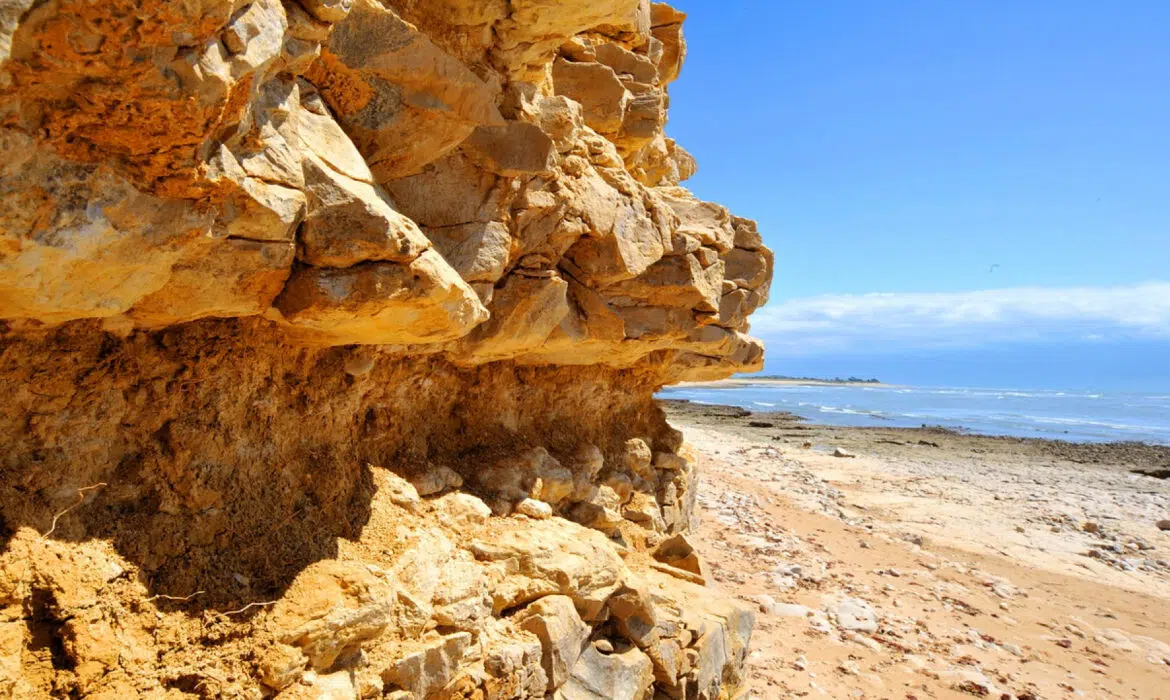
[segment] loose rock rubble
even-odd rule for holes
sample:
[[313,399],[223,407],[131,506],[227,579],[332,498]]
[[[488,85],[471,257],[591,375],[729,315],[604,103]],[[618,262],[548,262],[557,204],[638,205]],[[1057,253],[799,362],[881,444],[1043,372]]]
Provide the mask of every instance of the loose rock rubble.
[[[409,483],[386,469],[373,469],[372,516],[361,539],[346,544],[337,557],[306,566],[277,599],[229,611],[201,606],[200,597],[151,597],[131,564],[104,542],[77,545],[43,538],[25,529],[11,539],[1,572],[6,599],[35,601],[30,614],[10,602],[1,629],[13,643],[30,633],[31,646],[5,645],[5,691],[18,698],[72,692],[91,696],[115,691],[143,696],[176,690],[220,697],[261,694],[282,697],[443,697],[475,690],[485,697],[645,697],[653,688],[672,697],[720,698],[736,686],[754,621],[748,608],[653,567],[648,556],[623,549],[602,534],[559,518],[493,517],[485,504],[467,493],[418,499]],[[37,635],[60,638],[60,657],[42,655]]]
[[684,13],[647,0],[462,2],[402,0],[17,1],[0,9],[0,385],[7,399],[0,410],[0,696],[47,697],[722,698],[738,693],[752,621],[751,606],[722,599],[686,533],[696,518],[696,457],[652,402],[658,387],[686,379],[711,379],[762,367],[762,345],[748,335],[748,316],[767,300],[774,260],[754,224],[681,188],[697,164],[665,131],[668,91],[685,61]]

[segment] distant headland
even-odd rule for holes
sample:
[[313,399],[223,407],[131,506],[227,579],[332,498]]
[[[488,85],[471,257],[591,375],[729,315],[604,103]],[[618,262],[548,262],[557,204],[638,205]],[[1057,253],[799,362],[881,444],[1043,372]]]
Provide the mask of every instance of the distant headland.
[[861,378],[851,376],[847,378],[828,378],[800,377],[781,375],[741,375],[731,378],[706,382],[683,382],[677,386],[704,386],[708,387],[735,386],[754,384],[788,385],[799,386],[843,386],[862,385],[870,387],[885,387],[894,386],[885,383],[875,378]]
[[831,378],[803,377],[780,375],[754,375],[750,377],[741,377],[754,381],[759,380],[809,383],[826,384],[866,384],[875,385],[884,384],[881,380],[874,378],[867,379],[853,376],[846,378],[837,377]]

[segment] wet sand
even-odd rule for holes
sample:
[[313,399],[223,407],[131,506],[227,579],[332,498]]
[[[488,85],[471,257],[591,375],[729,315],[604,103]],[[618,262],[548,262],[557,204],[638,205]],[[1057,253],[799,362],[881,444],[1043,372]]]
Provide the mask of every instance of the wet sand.
[[1170,467],[1170,448],[1135,444],[1085,445],[1046,440],[972,436],[939,429],[846,428],[811,425],[785,413],[750,413],[739,408],[662,401],[672,423],[684,432],[700,457],[702,518],[698,545],[710,560],[717,584],[761,607],[752,653],[751,682],[755,697],[908,698],[987,696],[997,698],[1170,698],[1170,532],[1159,531],[1157,522],[1170,517],[1170,481],[1134,472],[1157,474]]

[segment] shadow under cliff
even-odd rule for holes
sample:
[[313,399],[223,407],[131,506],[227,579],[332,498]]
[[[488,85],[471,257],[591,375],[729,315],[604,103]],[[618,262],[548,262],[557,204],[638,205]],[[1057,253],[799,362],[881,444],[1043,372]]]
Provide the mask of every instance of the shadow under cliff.
[[6,534],[0,554],[15,531],[26,526],[59,541],[108,540],[124,558],[134,563],[150,592],[179,597],[203,590],[193,607],[221,609],[279,594],[306,565],[337,555],[337,539],[357,537],[368,519],[373,479],[348,430],[323,406],[310,411],[311,397],[296,398],[305,375],[296,371],[304,357],[287,356],[280,369],[262,360],[264,340],[231,323],[212,323],[121,339],[86,324],[72,324],[42,337],[7,335],[0,346],[0,388],[7,398],[0,414],[6,449],[0,460],[0,514]]
[[131,563],[151,594],[180,597],[203,592],[182,606],[186,611],[227,610],[278,597],[308,564],[338,555],[338,538],[357,539],[369,519],[374,488],[370,464],[411,475],[441,463],[469,475],[492,456],[537,444],[564,455],[586,442],[598,446],[607,456],[619,454],[625,437],[637,435],[662,444],[676,439],[651,399],[656,379],[650,372],[589,367],[523,367],[507,362],[460,368],[435,356],[401,357],[373,347],[309,348],[289,345],[272,325],[263,321],[202,321],[119,339],[89,322],[73,323],[39,335],[9,331],[0,336],[0,433],[6,441],[0,460],[0,556],[15,531],[28,527],[62,541],[106,540]]

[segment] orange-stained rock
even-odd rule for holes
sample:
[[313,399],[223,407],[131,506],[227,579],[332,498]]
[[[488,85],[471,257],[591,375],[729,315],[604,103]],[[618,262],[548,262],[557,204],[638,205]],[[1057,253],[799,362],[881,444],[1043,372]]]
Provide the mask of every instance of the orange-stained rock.
[[450,341],[465,335],[488,316],[474,292],[434,251],[426,251],[411,263],[369,262],[346,268],[302,267],[294,272],[274,305],[292,329],[312,342],[339,344],[423,345]]
[[662,83],[669,83],[677,79],[686,56],[687,48],[682,32],[682,24],[686,17],[685,13],[680,12],[664,3],[653,3],[651,15],[652,35],[662,45],[658,68],[659,78]]
[[454,148],[478,126],[503,124],[496,102],[498,88],[483,79],[376,0],[356,0],[346,19],[334,27],[321,60],[309,70],[306,77],[317,85],[344,128],[357,145],[380,180],[412,174]]
[[613,69],[606,65],[598,63],[580,63],[558,59],[553,67],[552,80],[557,94],[566,96],[582,105],[585,122],[589,127],[602,134],[615,135],[622,128],[630,98],[629,94]]
[[566,292],[569,285],[558,276],[552,275],[532,277],[520,272],[510,276],[494,294],[489,309],[491,318],[472,332],[467,341],[467,354],[477,361],[488,361],[518,356],[539,348],[569,312]]
[[113,166],[75,163],[65,160],[16,131],[3,131],[3,152],[11,156],[0,167],[0,319],[29,318],[48,323],[60,323],[76,319],[109,317],[122,313],[166,285],[174,267],[193,250],[207,250],[215,243],[210,237],[214,213],[196,206],[194,202],[160,198],[144,193],[119,176]]
[[137,325],[158,328],[208,317],[252,316],[265,313],[282,290],[289,275],[295,252],[293,242],[275,242],[228,238],[214,241],[212,245],[178,261],[171,270],[170,278],[160,289],[141,299],[129,310],[128,315]]
[[361,262],[377,261],[410,262],[431,245],[413,221],[394,210],[381,190],[372,184],[348,177],[313,156],[305,158],[304,167],[308,200],[308,214],[300,230],[298,258],[307,264],[322,267],[348,267]]

